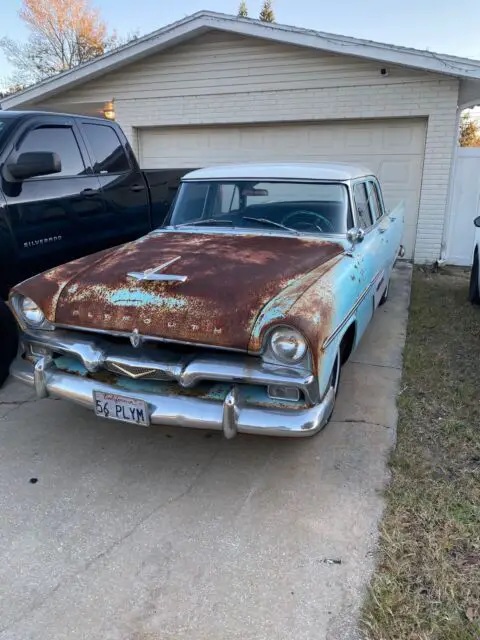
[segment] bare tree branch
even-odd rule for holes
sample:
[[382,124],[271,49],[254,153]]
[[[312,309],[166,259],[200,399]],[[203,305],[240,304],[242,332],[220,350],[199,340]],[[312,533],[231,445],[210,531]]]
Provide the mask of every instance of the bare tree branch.
[[[30,35],[26,43],[20,43],[6,37],[0,39],[0,47],[15,70],[15,84],[28,85],[83,63],[123,44],[114,32],[109,34],[105,23],[101,18],[97,10],[91,7],[88,0],[22,0],[22,7],[19,14],[30,30]],[[133,34],[128,40],[137,37]]]

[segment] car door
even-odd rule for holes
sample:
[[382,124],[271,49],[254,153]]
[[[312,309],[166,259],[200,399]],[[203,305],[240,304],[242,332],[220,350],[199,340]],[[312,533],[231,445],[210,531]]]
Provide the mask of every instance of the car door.
[[105,216],[101,228],[97,229],[98,237],[105,247],[122,243],[141,236],[150,230],[150,203],[146,181],[133,158],[129,156],[130,149],[126,140],[120,132],[109,122],[102,123],[82,121],[82,131],[91,155],[94,172],[100,183],[106,207]]
[[377,227],[380,219],[374,198],[372,197],[371,180],[366,178],[353,183],[353,194],[355,221],[356,225],[364,232],[363,241],[355,243],[352,251],[355,271],[359,281],[361,294],[360,301],[357,311],[357,336],[362,335],[370,320],[376,307],[379,303],[387,284],[386,262],[385,251],[382,245],[382,234]]
[[61,164],[61,171],[52,175],[35,177],[19,181],[2,181],[12,233],[17,245],[18,267],[17,278],[22,279],[85,254],[88,250],[88,238],[82,234],[81,219],[97,214],[104,207],[97,177],[93,175],[86,151],[76,130],[73,119],[47,117],[29,123],[27,127],[20,135],[7,161],[14,160],[24,153],[46,151],[58,154]]

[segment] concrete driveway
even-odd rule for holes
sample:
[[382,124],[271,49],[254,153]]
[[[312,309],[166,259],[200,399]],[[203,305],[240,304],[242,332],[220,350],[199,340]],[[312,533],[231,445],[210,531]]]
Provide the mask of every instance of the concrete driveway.
[[13,381],[0,392],[0,638],[11,640],[193,640],[349,640],[358,637],[356,622],[362,594],[372,569],[378,521],[382,510],[382,490],[388,478],[386,460],[395,439],[396,414],[395,401],[399,388],[411,273],[407,264],[395,269],[389,302],[379,309],[361,346],[342,372],[341,392],[332,422],[314,439],[285,440],[243,436],[228,442],[218,434],[162,428],[144,429],[98,420],[87,410],[56,400],[35,400],[29,390]]

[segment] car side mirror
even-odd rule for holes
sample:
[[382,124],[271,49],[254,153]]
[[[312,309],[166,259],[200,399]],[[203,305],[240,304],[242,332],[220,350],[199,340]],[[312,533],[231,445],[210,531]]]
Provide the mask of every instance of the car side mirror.
[[365,234],[364,230],[358,227],[353,227],[347,231],[347,238],[352,244],[356,244],[361,242],[364,240]]
[[16,161],[7,164],[7,169],[11,176],[16,180],[23,180],[34,177],[59,173],[61,170],[61,163],[60,158],[57,153],[51,152],[27,152],[21,154]]
[[474,219],[474,225],[479,228],[480,228],[480,216],[479,216]]

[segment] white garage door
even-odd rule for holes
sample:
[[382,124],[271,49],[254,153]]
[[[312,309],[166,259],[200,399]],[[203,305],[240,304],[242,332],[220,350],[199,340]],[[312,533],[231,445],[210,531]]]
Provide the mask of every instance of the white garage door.
[[142,167],[147,169],[160,168],[198,168],[210,165],[237,162],[341,161],[365,165],[371,169],[381,180],[387,207],[391,207],[404,198],[406,205],[406,227],[404,240],[408,257],[412,257],[414,248],[425,144],[426,119],[391,119],[387,120],[374,120],[281,125],[273,124],[249,126],[179,127],[146,128],[139,130],[139,148]]

